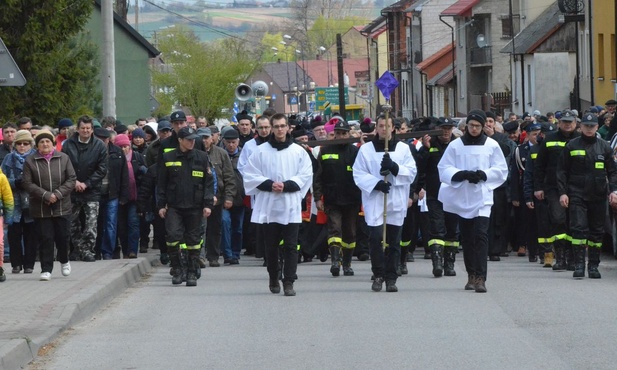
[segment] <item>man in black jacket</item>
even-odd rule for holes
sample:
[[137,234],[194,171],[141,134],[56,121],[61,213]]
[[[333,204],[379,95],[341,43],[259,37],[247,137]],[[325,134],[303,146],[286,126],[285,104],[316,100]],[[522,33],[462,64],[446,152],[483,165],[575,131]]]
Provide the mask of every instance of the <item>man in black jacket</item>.
[[454,138],[453,133],[454,123],[451,119],[440,117],[437,127],[442,130],[442,135],[433,137],[426,135],[422,138],[422,145],[418,152],[418,176],[423,179],[422,184],[426,191],[426,199],[430,224],[428,239],[433,267],[432,273],[436,277],[441,277],[443,272],[447,276],[455,276],[454,263],[459,244],[458,231],[458,218],[455,214],[444,212],[443,205],[438,199],[441,182],[439,178],[438,164],[449,144]]
[[[510,210],[510,205],[508,201],[508,182],[507,181],[493,191],[493,199],[494,203],[491,211],[489,227],[489,261],[500,261],[500,256],[508,256],[507,247],[509,239],[508,222],[508,217]],[[508,165],[516,148],[516,144],[505,134],[495,130],[495,114],[491,112],[485,112],[486,118],[486,123],[483,130],[486,135],[496,141],[499,145],[505,158]]]
[[[350,265],[356,243],[356,225],[361,203],[361,193],[354,181],[352,169],[358,152],[357,146],[351,144],[339,144],[322,146],[318,158],[319,166],[313,180],[313,194],[317,208],[324,211],[327,215],[328,241],[331,259],[331,266],[330,271],[333,276],[339,276],[342,263],[344,276],[353,276],[354,272]],[[335,139],[344,139],[349,138],[350,126],[340,118],[334,127]]]
[[118,210],[119,204],[125,204],[128,200],[128,168],[125,156],[120,148],[110,142],[111,131],[103,128],[95,128],[94,135],[106,145],[108,150],[108,172],[102,181],[101,192],[101,198],[99,203],[98,226],[97,230],[96,249],[97,260],[100,256],[104,260],[108,260],[114,257],[119,259],[119,253],[114,255],[114,251],[116,246],[118,227]]
[[602,278],[598,269],[603,239],[605,232],[604,227],[606,219],[607,195],[612,207],[617,206],[617,171],[613,157],[613,151],[607,142],[597,137],[598,123],[597,117],[593,114],[587,114],[582,118],[581,132],[580,136],[569,141],[561,151],[556,170],[556,180],[560,206],[569,210],[569,219],[570,241],[574,249],[574,278],[583,278],[585,274],[585,252],[588,248],[589,259],[588,264],[588,277],[596,279]]
[[[91,262],[95,261],[94,249],[97,235],[97,222],[102,183],[107,173],[108,152],[102,141],[93,136],[93,125],[92,118],[88,116],[83,116],[78,119],[78,132],[66,141],[61,151],[68,155],[75,170],[77,178],[75,189],[72,194],[72,202],[73,206],[71,228],[71,236],[73,251],[71,255],[73,261],[79,255],[82,261]],[[82,214],[84,223],[82,226]]]
[[199,266],[199,257],[202,232],[202,219],[210,215],[214,199],[214,179],[207,155],[204,151],[194,150],[195,140],[199,137],[191,127],[184,127],[177,132],[178,148],[164,153],[162,157],[162,163],[159,167],[157,194],[157,205],[159,216],[165,220],[166,236],[166,242],[173,272],[172,283],[176,285],[182,283],[180,244],[184,243],[188,252],[186,286],[196,286]]
[[[545,243],[540,243],[544,250],[544,267],[551,268],[557,271],[568,269],[573,270],[574,266],[572,258],[567,258],[566,253],[571,254],[571,244],[568,240],[568,212],[560,204],[557,182],[557,166],[563,150],[569,141],[581,135],[576,132],[576,116],[571,110],[564,110],[558,125],[558,130],[546,136],[539,148],[538,156],[534,164],[534,197],[540,201],[546,200],[550,225],[550,230],[540,230],[539,242],[541,238]],[[553,246],[556,253],[556,263],[553,267],[553,250]]]

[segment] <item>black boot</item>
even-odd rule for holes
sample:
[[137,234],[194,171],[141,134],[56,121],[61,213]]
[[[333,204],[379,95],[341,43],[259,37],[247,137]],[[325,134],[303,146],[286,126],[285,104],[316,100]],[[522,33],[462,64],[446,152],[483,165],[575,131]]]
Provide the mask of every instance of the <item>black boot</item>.
[[336,277],[340,275],[341,257],[341,247],[336,245],[332,245],[329,249],[330,249],[331,265],[330,271],[332,275]]
[[408,253],[406,258],[407,262],[415,262],[414,254],[416,247],[414,246],[410,246],[409,249]]
[[468,281],[465,286],[464,289],[467,290],[475,290],[476,278],[476,277],[477,276],[469,274],[471,275],[468,275]]
[[188,250],[187,253],[187,270],[186,286],[197,286],[197,271],[200,267],[199,262],[199,250]]
[[555,262],[552,268],[555,271],[561,271],[566,270],[566,264],[565,247],[559,243],[560,244],[555,244]]
[[407,261],[408,249],[410,248],[407,246],[401,246],[401,255],[399,267],[401,275],[399,275],[399,276],[408,274]]
[[270,278],[269,281],[269,288],[271,292],[271,293],[276,294],[280,293],[281,287],[278,279],[274,279]]
[[602,274],[598,271],[598,267],[600,262],[600,258],[601,248],[595,247],[589,247],[588,251],[589,255],[588,262],[588,277],[594,279],[600,279]]
[[185,249],[180,248],[180,253],[179,251],[180,259],[180,266],[181,276],[182,282],[186,282],[187,278],[187,269],[188,257],[187,250]]
[[441,277],[443,273],[443,247],[439,245],[434,244],[430,246],[432,263],[433,268],[432,272],[435,277]]
[[566,259],[566,267],[567,271],[574,271],[575,269],[574,265],[575,265],[574,251],[574,247],[570,244],[566,247],[566,255],[565,253]]
[[578,245],[574,247],[574,265],[575,269],[573,273],[573,278],[583,278],[585,275],[585,246]]
[[431,251],[429,247],[427,246],[425,246],[424,249],[424,257],[422,257],[426,260],[428,260],[432,259],[431,255]]
[[182,271],[180,264],[181,264],[180,259],[180,253],[177,247],[168,246],[168,253],[170,261],[170,273],[172,276],[172,284],[177,285],[182,283],[181,271]]
[[343,248],[342,253],[343,253],[342,260],[342,264],[344,276],[354,276],[354,272],[351,266],[351,261],[353,256],[354,250],[355,249],[349,248]]
[[457,251],[457,247],[448,246],[450,247],[444,247],[444,275],[447,276],[456,276],[456,271],[454,270],[455,258]]
[[296,294],[296,293],[293,286],[294,285],[293,281],[284,281],[283,284],[284,295],[287,296],[295,296]]

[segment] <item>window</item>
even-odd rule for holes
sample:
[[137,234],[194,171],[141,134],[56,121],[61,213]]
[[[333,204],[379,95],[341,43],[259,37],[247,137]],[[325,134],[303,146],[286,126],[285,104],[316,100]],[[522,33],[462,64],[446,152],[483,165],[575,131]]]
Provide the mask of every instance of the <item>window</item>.
[[509,14],[501,14],[500,17],[502,29],[502,33],[501,38],[504,39],[510,39],[518,33],[520,29],[520,15],[516,14],[513,14],[511,19]]

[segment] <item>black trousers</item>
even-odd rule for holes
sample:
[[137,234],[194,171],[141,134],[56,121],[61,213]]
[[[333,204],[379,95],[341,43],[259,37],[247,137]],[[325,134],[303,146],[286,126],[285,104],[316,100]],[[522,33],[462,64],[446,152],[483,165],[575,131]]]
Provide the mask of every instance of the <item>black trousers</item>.
[[221,254],[220,245],[221,239],[222,211],[223,203],[215,205],[213,208],[210,215],[207,219],[206,236],[205,245],[206,243],[206,259],[210,261],[213,260],[218,260]]
[[429,242],[432,240],[436,240],[444,242],[448,242],[445,246],[458,246],[458,233],[457,229],[458,225],[458,216],[448,212],[443,212],[443,203],[436,199],[427,199],[428,213],[430,224],[428,242],[429,246],[434,243]]
[[[528,253],[530,257],[543,253],[543,249],[539,251],[538,234],[538,221],[536,211],[535,209],[530,209],[524,204],[520,204],[520,218],[517,218],[517,222],[520,222],[521,228],[517,234],[522,234],[524,242],[528,250]],[[537,205],[533,206],[537,208]]]
[[139,226],[140,234],[139,241],[140,249],[147,249],[149,245],[150,240],[149,236],[150,232],[150,228],[151,222],[146,221],[145,217],[143,215],[139,217]]
[[68,262],[69,236],[69,222],[68,218],[62,217],[50,217],[48,218],[34,218],[34,224],[36,235],[39,241],[39,247],[41,268],[42,272],[52,272],[54,259],[54,244],[57,249],[57,260],[63,264]]
[[255,254],[257,246],[256,233],[255,226],[250,222],[252,215],[252,207],[245,207],[244,212],[243,218],[242,244],[244,248],[247,255],[251,255]]
[[383,225],[378,226],[369,226],[369,239],[371,263],[372,272],[375,277],[383,277],[387,281],[396,281],[398,277],[397,272],[397,267],[400,261],[400,245],[402,226],[386,225],[386,241],[387,247],[383,249]]
[[[402,247],[407,247],[411,246],[412,240],[414,241],[418,240],[417,229],[414,224],[416,222],[415,211],[415,205],[412,205],[412,207],[407,208],[406,216],[403,223],[401,233],[401,239],[400,243]],[[414,231],[416,235],[413,235]]]
[[159,248],[160,253],[167,253],[166,237],[165,226],[165,220],[160,217],[157,211],[154,215],[154,218],[152,222],[153,230],[153,237],[157,244]]
[[553,231],[549,214],[550,213],[547,199],[539,200],[534,197],[534,207],[535,219],[537,222],[536,233],[537,231],[538,254],[542,255],[552,250],[551,239],[552,241]]
[[364,215],[359,214],[356,221],[356,247],[354,250],[354,255],[358,256],[362,254],[370,254],[369,239],[369,234],[368,227],[366,223]]
[[581,245],[577,241],[586,240],[593,243],[602,243],[605,231],[606,214],[607,204],[607,200],[597,201],[585,201],[579,197],[573,196],[569,198],[569,223],[572,240],[572,244]]
[[491,213],[488,232],[489,248],[489,255],[494,256],[498,256],[502,253],[506,252],[509,239],[508,225],[508,221],[510,206],[507,200],[507,192],[505,187],[494,189],[493,193],[494,203],[491,209]]
[[[28,268],[33,268],[36,260],[37,248],[37,241],[34,232],[34,222],[25,223],[23,215],[20,221],[8,226],[8,245],[13,247],[10,248],[10,259],[12,267],[21,266],[25,269]],[[23,250],[22,247],[22,241],[23,243]]]
[[328,237],[328,245],[336,245],[348,248],[355,248],[356,230],[356,222],[360,208],[360,205],[347,205],[343,206],[335,205],[325,205],[325,212],[328,217],[327,221]]
[[187,249],[200,249],[203,214],[203,209],[199,208],[182,209],[174,208],[168,208],[165,219],[166,235],[166,240],[169,245],[178,245],[182,243],[186,244]]
[[489,217],[477,217],[470,219],[459,217],[459,223],[464,261],[468,275],[482,276],[486,279],[487,273],[488,241]]
[[568,247],[570,244],[567,239],[568,233],[568,215],[569,209],[562,207],[559,201],[560,196],[556,189],[545,191],[545,197],[547,200],[551,230],[551,237],[555,246]]
[[[413,213],[413,217],[411,235],[412,239],[411,240],[410,247],[414,247],[425,249],[428,245],[430,229],[430,220],[428,212],[421,212],[419,207],[416,202],[411,208]],[[409,210],[408,215],[409,217]]]
[[283,254],[283,282],[289,281],[293,282],[297,277],[296,273],[297,269],[298,257],[297,242],[300,223],[291,223],[286,225],[275,223],[268,224],[261,224],[262,234],[265,239],[267,268],[270,279],[278,279],[279,263],[279,253]]

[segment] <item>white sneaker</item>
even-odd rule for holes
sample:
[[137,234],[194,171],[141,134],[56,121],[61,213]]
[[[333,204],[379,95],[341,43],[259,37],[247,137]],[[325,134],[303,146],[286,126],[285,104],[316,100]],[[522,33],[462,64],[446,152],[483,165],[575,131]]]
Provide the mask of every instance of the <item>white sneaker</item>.
[[51,273],[49,272],[42,272],[40,276],[40,281],[49,281],[51,278]]
[[71,272],[71,267],[69,262],[68,262],[64,264],[61,264],[61,271],[63,276],[69,276]]

